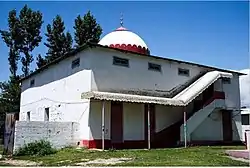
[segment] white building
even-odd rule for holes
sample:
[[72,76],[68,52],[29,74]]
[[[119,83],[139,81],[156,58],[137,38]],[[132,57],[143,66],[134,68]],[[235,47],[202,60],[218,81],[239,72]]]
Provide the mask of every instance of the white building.
[[[149,49],[145,42],[137,35],[122,26],[102,38],[99,44],[88,44],[39,69],[22,80],[22,88],[20,114],[20,121],[58,121],[62,122],[67,121],[80,123],[80,144],[89,148],[101,148],[104,142],[105,148],[144,148],[150,143],[151,147],[164,147],[173,146],[183,142],[186,136],[187,143],[209,144],[231,142],[242,142],[241,116],[238,112],[240,107],[239,76],[244,74],[237,72],[203,65],[150,55]],[[187,127],[185,137],[184,126],[184,115]]]
[[241,111],[242,127],[242,133],[243,137],[242,135],[242,140],[245,141],[245,135],[246,131],[250,131],[250,108],[242,108]]

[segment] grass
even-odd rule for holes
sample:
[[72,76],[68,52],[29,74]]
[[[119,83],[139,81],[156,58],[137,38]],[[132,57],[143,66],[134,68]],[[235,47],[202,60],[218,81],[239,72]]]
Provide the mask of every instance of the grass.
[[[121,164],[117,164],[114,166],[248,166],[248,163],[232,160],[226,157],[225,156],[224,151],[228,149],[244,149],[244,147],[233,146],[227,147],[219,146],[221,147],[206,147],[191,147],[186,149],[182,148],[169,149],[153,149],[149,151],[147,150],[117,150],[99,151],[95,151],[83,149],[66,148],[59,151],[55,154],[41,157],[16,157],[13,159],[32,160],[30,161],[42,162],[42,166],[62,166],[75,165],[76,163],[83,162],[81,159],[88,159],[93,160],[102,158],[106,159],[111,158],[121,158],[119,157],[133,158],[133,161],[126,162]],[[104,165],[94,165],[97,166],[106,166]]]

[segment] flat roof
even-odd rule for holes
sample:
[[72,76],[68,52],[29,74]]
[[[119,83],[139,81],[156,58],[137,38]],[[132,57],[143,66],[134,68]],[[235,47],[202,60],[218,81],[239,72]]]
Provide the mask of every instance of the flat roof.
[[140,54],[135,52],[124,50],[116,48],[112,48],[107,46],[104,46],[99,44],[89,43],[89,42],[85,44],[75,49],[74,49],[70,52],[56,59],[45,65],[33,72],[28,75],[29,76],[23,77],[19,80],[22,81],[31,77],[41,72],[46,69],[50,66],[59,62],[71,56],[73,56],[80,52],[89,48],[97,47],[110,50],[118,51],[120,52],[133,54],[140,55],[152,58],[164,60],[175,62],[192,65],[194,66],[198,66],[210,69],[212,69],[220,71],[228,72],[232,73],[236,73],[240,75],[248,75],[241,72],[232,70],[224,69],[216,67],[210,66],[205,65],[191,62],[174,59],[157,56],[144,54]]

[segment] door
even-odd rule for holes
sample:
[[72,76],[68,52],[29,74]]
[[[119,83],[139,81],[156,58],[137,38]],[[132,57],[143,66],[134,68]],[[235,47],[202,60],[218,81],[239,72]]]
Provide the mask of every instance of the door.
[[122,102],[111,102],[111,141],[112,147],[118,148],[116,147],[120,146],[123,142],[123,106]]
[[[155,131],[155,105],[151,104],[150,107],[150,137],[151,143],[154,139]],[[144,121],[145,125],[144,127],[145,131],[144,133],[145,135],[145,140],[148,141],[148,104],[145,104],[144,107],[144,115],[145,123]]]
[[222,112],[222,116],[223,132],[223,141],[227,142],[231,142],[232,140],[232,111],[227,110],[223,110]]
[[13,154],[14,140],[15,126],[15,122],[19,120],[19,114],[17,113],[8,113],[7,112],[5,121],[4,136],[4,149],[3,153],[8,155],[12,155]]

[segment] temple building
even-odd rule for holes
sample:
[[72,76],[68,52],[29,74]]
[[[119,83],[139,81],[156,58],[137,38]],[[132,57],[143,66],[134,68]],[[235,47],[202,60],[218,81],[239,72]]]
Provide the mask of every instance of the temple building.
[[80,124],[78,140],[79,145],[89,148],[146,148],[171,147],[186,144],[217,144],[242,142],[242,132],[241,115],[239,111],[241,106],[240,101],[239,76],[244,75],[240,72],[172,59],[158,56],[150,55],[150,48],[140,36],[125,27],[121,23],[121,26],[103,37],[97,45],[89,43],[69,53],[41,68],[22,79],[22,88],[19,120],[21,121],[75,122]]

